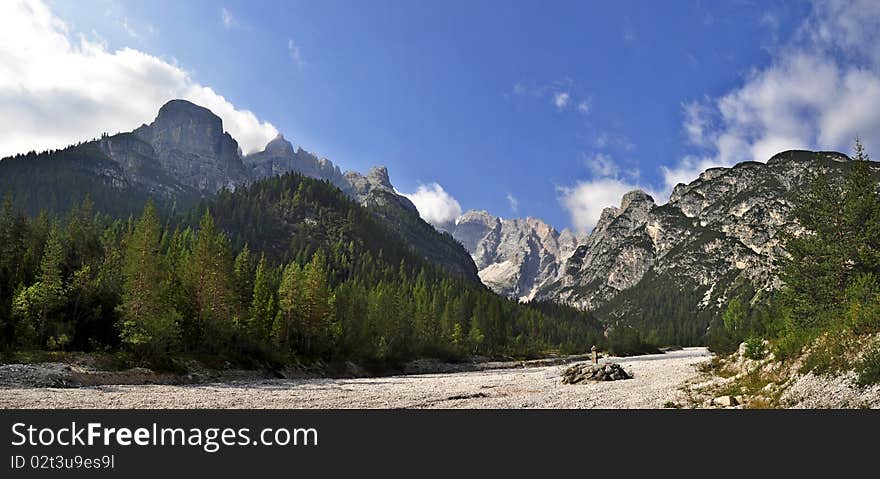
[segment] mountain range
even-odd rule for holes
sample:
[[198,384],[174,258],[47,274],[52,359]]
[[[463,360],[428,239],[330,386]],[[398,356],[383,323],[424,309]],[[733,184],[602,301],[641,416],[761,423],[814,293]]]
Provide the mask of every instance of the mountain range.
[[[709,168],[688,184],[677,184],[665,205],[638,189],[623,196],[619,206],[606,208],[590,234],[555,229],[538,218],[504,219],[483,211],[467,211],[446,233],[424,222],[412,202],[393,188],[387,168],[376,166],[365,175],[340,169],[329,160],[297,147],[279,134],[261,151],[244,156],[235,139],[223,130],[222,120],[209,110],[184,100],[172,100],[161,107],[155,120],[128,133],[108,135],[61,150],[18,155],[0,161],[0,190],[11,194],[20,208],[32,214],[42,209],[62,211],[88,193],[105,212],[125,215],[139,210],[149,196],[169,211],[180,211],[225,191],[232,191],[262,179],[293,172],[329,182],[389,227],[414,253],[459,276],[482,283],[500,295],[523,301],[550,300],[593,312],[607,324],[632,324],[654,333],[663,342],[696,342],[704,334],[709,321],[731,297],[747,295],[750,301],[778,286],[774,264],[785,253],[780,243],[780,232],[798,232],[798,225],[789,221],[790,192],[804,185],[818,168],[825,168],[833,177],[842,178],[851,163],[846,155],[834,152],[785,151],[763,162],[744,162],[728,168]],[[879,177],[877,163],[871,166]]]
[[476,268],[468,253],[447,233],[440,232],[421,219],[415,206],[405,197],[396,193],[385,167],[373,167],[367,175],[349,171],[343,173],[327,159],[320,158],[300,148],[295,150],[289,142],[280,136],[270,141],[261,152],[243,156],[236,140],[223,129],[222,119],[209,110],[185,100],[171,100],[161,107],[154,121],[127,133],[109,135],[60,150],[19,155],[0,161],[0,191],[13,197],[20,208],[32,214],[45,210],[63,212],[88,194],[102,211],[121,216],[140,211],[147,197],[152,197],[168,211],[182,211],[225,190],[231,191],[263,178],[291,172],[329,181],[390,226],[413,251],[450,272],[479,283]]

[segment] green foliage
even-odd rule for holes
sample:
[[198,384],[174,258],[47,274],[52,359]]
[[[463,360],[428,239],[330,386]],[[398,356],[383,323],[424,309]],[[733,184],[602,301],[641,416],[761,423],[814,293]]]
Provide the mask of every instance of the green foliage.
[[746,313],[742,301],[738,296],[728,303],[727,307],[722,317],[724,327],[729,331],[736,331],[744,327],[744,322]]
[[857,364],[855,369],[857,374],[857,383],[861,386],[870,386],[880,383],[880,346],[875,346],[867,350]]
[[161,227],[153,202],[148,202],[132,233],[126,238],[125,257],[122,274],[124,279],[120,309],[121,317],[119,328],[121,342],[131,348],[147,355],[156,356],[167,352],[175,347],[179,337],[181,316],[169,303],[165,294],[167,264],[160,253]]
[[[247,296],[251,297],[247,327],[254,342],[258,347],[267,348],[271,347],[272,330],[277,308],[276,292],[278,288],[272,282],[265,257],[261,256],[256,270],[252,288],[252,294],[244,296],[241,300],[247,300]],[[246,249],[238,256],[240,258]],[[240,272],[235,276],[241,276]]]
[[619,356],[624,356],[659,353],[658,347],[644,340],[640,332],[634,328],[626,326],[613,328],[609,331],[608,338],[608,350],[612,355]]
[[765,358],[768,352],[766,347],[762,338],[750,337],[745,340],[745,357],[754,360],[761,360]]
[[796,330],[825,329],[834,314],[834,309],[847,300],[846,291],[852,285],[864,292],[866,288],[877,288],[871,277],[880,267],[880,197],[876,190],[876,179],[872,173],[861,143],[857,141],[856,154],[849,173],[843,181],[836,181],[822,168],[812,179],[808,189],[795,193],[792,217],[807,231],[800,235],[788,235],[784,237],[786,249],[790,255],[782,264],[781,278],[785,283],[782,299],[790,311],[791,328]]
[[700,303],[704,295],[706,287],[690,283],[687,279],[662,275],[650,269],[636,286],[622,291],[609,303],[599,308],[595,313],[596,317],[608,324],[622,323],[641,331],[645,339],[659,345],[667,346],[674,345],[682,346],[705,345],[707,329],[718,314],[712,307],[694,310],[693,306]]
[[521,304],[501,297],[467,279],[449,274],[409,249],[406,242],[330,184],[296,175],[288,175],[259,182],[246,189],[221,193],[216,202],[163,222],[158,206],[148,201],[139,217],[120,220],[96,213],[87,199],[62,218],[43,213],[32,219],[16,212],[8,199],[0,209],[0,290],[0,341],[6,349],[120,350],[130,354],[134,363],[147,362],[173,368],[175,354],[187,353],[206,358],[233,357],[284,362],[295,358],[397,361],[423,356],[455,359],[474,354],[528,356],[552,349],[581,354],[594,345],[605,346],[601,325],[591,315],[550,303]]
[[[855,159],[848,164],[849,172],[842,180],[834,178],[821,168],[805,190],[794,192],[791,218],[806,229],[802,234],[782,236],[789,256],[781,264],[781,278],[786,284],[772,303],[776,311],[776,320],[768,323],[765,337],[773,337],[774,352],[781,360],[804,356],[801,372],[836,373],[851,367],[853,356],[862,348],[859,338],[880,332],[880,281],[876,278],[880,271],[880,195],[877,190],[877,178],[860,143],[857,139]],[[871,352],[860,366],[866,378],[871,376]]]

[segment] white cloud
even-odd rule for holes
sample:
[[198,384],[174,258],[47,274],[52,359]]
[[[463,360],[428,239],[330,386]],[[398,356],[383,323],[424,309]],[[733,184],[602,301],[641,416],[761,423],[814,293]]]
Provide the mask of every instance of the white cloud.
[[712,166],[729,166],[746,160],[765,161],[777,153],[789,149],[814,149],[850,151],[855,136],[861,135],[869,151],[880,151],[880,3],[873,0],[817,0],[813,4],[811,13],[788,41],[779,48],[773,50],[771,63],[766,67],[755,69],[746,76],[742,85],[716,98],[683,104],[683,130],[690,143],[701,150],[684,158],[676,165],[663,169],[666,186],[670,189],[676,182],[693,180],[703,169]]
[[221,21],[225,28],[229,29],[236,25],[235,19],[229,11],[225,7],[221,7],[220,16],[221,14]]
[[422,219],[442,230],[448,230],[452,228],[462,213],[461,207],[457,200],[447,193],[437,182],[419,185],[416,192],[411,194],[403,194],[416,206]]
[[570,100],[570,94],[567,92],[558,92],[553,95],[553,102],[557,109],[562,110],[566,108]]
[[589,113],[590,109],[590,104],[588,101],[584,100],[584,101],[579,102],[577,106],[578,111],[584,114],[585,114]]
[[290,57],[298,68],[302,68],[305,64],[304,58],[298,45],[290,38],[288,41],[288,52]]
[[624,135],[608,133],[609,132],[602,132],[595,139],[594,143],[597,148],[608,148],[610,147],[622,149],[626,151],[631,151],[635,149],[635,145]]
[[573,227],[579,231],[588,232],[592,230],[606,207],[619,205],[624,194],[633,190],[640,189],[647,192],[656,198],[651,188],[639,184],[639,170],[622,170],[609,154],[597,153],[585,158],[585,164],[591,173],[591,180],[579,180],[572,186],[565,186],[557,187],[557,192],[561,205],[568,211]]
[[245,152],[261,148],[278,133],[272,124],[260,120],[250,111],[239,109],[212,89],[197,82],[180,66],[131,48],[109,51],[105,44],[71,32],[62,20],[54,16],[46,4],[38,0],[0,1],[0,112],[0,157],[16,153],[62,147],[99,136],[103,132],[127,131],[153,120],[161,105],[173,98],[187,99],[210,109],[224,120],[224,128],[237,139]]
[[689,143],[698,146],[707,146],[707,131],[710,125],[712,111],[707,98],[703,101],[695,101],[682,104],[682,109],[684,116],[684,123],[683,128]]
[[640,188],[639,185],[616,178],[600,178],[587,181],[578,181],[574,186],[557,188],[560,198],[560,203],[569,213],[573,227],[579,231],[588,232],[592,230],[606,207],[620,205],[622,198],[626,193]]
[[620,170],[610,155],[603,153],[598,153],[590,157],[586,157],[585,163],[592,173],[594,177],[617,177]]
[[508,201],[510,209],[514,214],[518,214],[518,209],[519,203],[517,198],[510,193],[509,192],[506,196],[506,200]]

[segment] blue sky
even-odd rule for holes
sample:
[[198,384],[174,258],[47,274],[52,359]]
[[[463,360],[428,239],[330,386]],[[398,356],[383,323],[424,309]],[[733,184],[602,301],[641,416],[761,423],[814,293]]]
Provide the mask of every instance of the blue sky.
[[[426,218],[440,224],[466,209],[484,209],[501,216],[537,216],[556,226],[588,230],[603,207],[619,202],[622,191],[640,186],[664,201],[675,181],[692,178],[705,167],[750,159],[767,160],[767,152],[790,147],[846,148],[856,132],[872,139],[880,120],[874,112],[849,123],[830,101],[877,104],[880,95],[863,96],[880,83],[874,38],[880,16],[875,2],[766,2],[738,1],[596,2],[400,1],[134,2],[96,1],[49,1],[49,13],[65,24],[71,53],[89,57],[80,35],[106,53],[106,63],[130,65],[118,52],[126,47],[174,67],[169,75],[187,76],[169,88],[149,72],[136,79],[152,92],[149,99],[208,86],[238,112],[248,110],[258,117],[241,119],[243,143],[257,144],[275,128],[296,144],[332,160],[342,168],[365,171],[372,165],[387,164],[396,188],[413,196]],[[119,130],[151,120],[146,100]],[[136,75],[140,67],[125,66],[125,75]],[[862,45],[853,45],[852,35],[861,35]]]

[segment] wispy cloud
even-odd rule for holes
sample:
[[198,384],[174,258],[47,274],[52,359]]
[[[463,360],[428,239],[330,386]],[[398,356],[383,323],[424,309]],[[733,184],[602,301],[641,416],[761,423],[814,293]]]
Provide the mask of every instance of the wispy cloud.
[[553,103],[556,107],[560,111],[565,109],[568,105],[571,97],[570,93],[566,92],[558,92],[553,95]]
[[508,100],[512,98],[532,98],[548,102],[559,112],[575,110],[582,114],[588,114],[592,108],[590,97],[577,91],[575,81],[568,77],[531,87],[521,80],[513,84],[510,91],[504,93],[504,98]]
[[595,139],[594,144],[598,149],[613,148],[625,151],[631,151],[635,149],[636,145],[630,141],[628,137],[624,135],[606,132],[599,133]]
[[579,102],[577,106],[577,110],[582,113],[585,114],[589,113],[591,108],[590,102],[586,100],[583,100]]
[[237,25],[236,19],[233,16],[229,10],[224,7],[221,7],[220,12],[220,18],[222,23],[225,28],[230,29]]
[[302,53],[300,48],[292,39],[288,39],[288,53],[290,57],[296,66],[300,69],[305,65],[305,61]]
[[613,160],[611,156],[605,153],[597,153],[592,156],[586,156],[584,163],[592,173],[594,177],[617,177],[619,173],[619,169],[617,165]]
[[630,20],[626,19],[622,28],[622,39],[625,44],[634,44],[637,40],[637,34],[635,29]]
[[513,194],[509,193],[506,196],[506,200],[507,200],[511,211],[515,214],[519,213],[518,207],[519,205],[519,201]]

